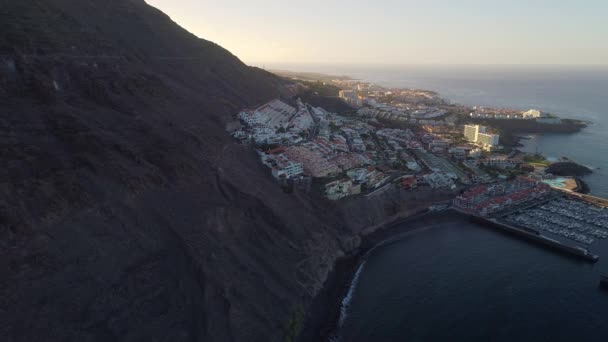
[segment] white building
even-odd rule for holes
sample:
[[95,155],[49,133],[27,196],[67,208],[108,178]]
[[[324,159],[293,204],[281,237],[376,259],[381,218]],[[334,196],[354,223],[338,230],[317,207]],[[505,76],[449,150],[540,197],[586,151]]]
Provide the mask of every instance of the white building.
[[358,94],[356,91],[352,90],[341,90],[339,93],[339,97],[347,103],[353,106],[359,106],[361,105],[361,101],[359,99]]
[[339,96],[341,99],[348,100],[358,100],[358,95],[356,91],[352,90],[340,90],[339,92]]
[[464,135],[467,140],[471,142],[477,142],[479,133],[485,133],[487,129],[483,126],[477,125],[465,125],[464,130]]
[[477,144],[485,148],[489,148],[498,146],[499,144],[499,135],[495,134],[479,133],[477,136]]
[[303,174],[303,164],[290,160],[285,154],[281,153],[259,153],[263,163],[267,166],[271,168],[273,176],[278,179],[283,178],[289,179],[294,178],[298,176]]
[[541,111],[534,109],[530,109],[530,110],[523,113],[522,114],[525,119],[534,119],[543,117],[544,115]]
[[254,112],[248,112],[244,111],[239,113],[239,118],[248,126],[253,126],[260,123],[260,122],[257,116]]
[[314,121],[313,117],[305,104],[298,98],[298,109],[296,114],[292,118],[289,123],[290,130],[299,133],[311,129],[314,125]]
[[481,157],[482,153],[482,150],[478,148],[471,150],[468,155],[469,157],[473,158],[477,158]]
[[357,89],[360,91],[365,91],[369,90],[370,86],[370,84],[362,83],[361,83],[357,85]]
[[476,125],[465,125],[464,132],[465,136],[468,141],[473,142],[482,147],[488,149],[499,145],[499,135],[486,133],[486,129],[484,126]]
[[503,169],[511,168],[515,168],[521,163],[516,160],[510,159],[508,157],[504,156],[492,156],[485,159],[481,160],[481,164],[492,167],[497,167]]
[[328,199],[333,200],[338,200],[348,196],[357,194],[361,193],[361,185],[354,185],[351,180],[347,179],[342,179],[326,184],[325,187],[325,194]]
[[283,177],[287,179],[291,179],[303,174],[303,164],[287,160],[287,161],[278,165],[272,169],[272,173],[274,177],[278,179]]

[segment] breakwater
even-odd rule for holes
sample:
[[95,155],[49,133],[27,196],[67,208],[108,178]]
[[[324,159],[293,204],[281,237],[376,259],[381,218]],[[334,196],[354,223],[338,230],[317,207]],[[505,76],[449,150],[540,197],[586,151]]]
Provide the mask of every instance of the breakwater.
[[599,256],[591,253],[586,249],[578,246],[570,246],[558,241],[542,235],[537,231],[530,229],[525,230],[503,223],[499,222],[494,219],[489,219],[474,215],[470,215],[470,220],[475,223],[502,231],[523,239],[536,243],[540,245],[565,254],[571,256],[593,263],[597,262],[599,260]]

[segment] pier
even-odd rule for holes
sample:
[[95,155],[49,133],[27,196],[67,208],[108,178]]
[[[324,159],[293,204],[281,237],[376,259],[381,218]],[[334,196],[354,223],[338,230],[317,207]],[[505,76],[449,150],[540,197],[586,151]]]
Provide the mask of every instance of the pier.
[[608,199],[601,198],[593,196],[586,194],[582,194],[573,192],[569,192],[561,191],[572,197],[580,199],[588,203],[604,208],[608,208]]
[[581,247],[567,245],[559,241],[541,235],[540,232],[530,229],[525,230],[506,224],[499,222],[494,219],[490,219],[475,215],[470,215],[471,221],[482,225],[488,227],[505,232],[518,237],[538,244],[551,249],[573,257],[579,258],[591,263],[595,263],[599,260],[599,256],[591,253],[586,249]]

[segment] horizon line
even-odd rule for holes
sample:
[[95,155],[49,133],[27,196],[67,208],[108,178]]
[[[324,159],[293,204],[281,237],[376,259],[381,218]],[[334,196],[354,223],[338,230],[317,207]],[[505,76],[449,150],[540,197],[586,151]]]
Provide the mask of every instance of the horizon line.
[[520,66],[543,67],[558,67],[562,66],[575,67],[608,67],[608,63],[600,64],[586,64],[564,63],[549,63],[545,64],[533,63],[367,63],[355,63],[325,62],[291,62],[287,61],[283,62],[276,61],[272,62],[264,61],[242,61],[246,64],[251,66],[268,65],[306,65],[317,66],[321,65],[332,66],[388,66],[392,67],[397,66]]

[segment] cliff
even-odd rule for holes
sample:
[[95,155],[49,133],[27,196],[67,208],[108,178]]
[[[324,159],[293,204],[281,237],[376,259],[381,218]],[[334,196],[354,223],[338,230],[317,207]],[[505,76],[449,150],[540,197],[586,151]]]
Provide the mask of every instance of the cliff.
[[248,67],[219,45],[197,38],[179,27],[165,15],[141,1],[115,0],[17,0],[0,3],[0,161],[0,340],[7,341],[134,341],[279,341],[289,334],[290,325],[318,290],[351,235],[324,203],[304,195],[286,195],[276,186],[251,149],[233,144],[223,125],[238,109],[263,102],[286,93],[285,82],[267,72]]
[[402,196],[359,200],[340,207],[310,194],[283,194],[251,149],[234,143],[223,127],[237,111],[290,93],[290,84],[262,70],[248,67],[219,45],[198,38],[179,27],[170,18],[140,0],[8,0],[0,3],[0,242],[0,341],[282,341],[297,335],[306,312],[339,258],[358,247],[361,229],[399,211]]

